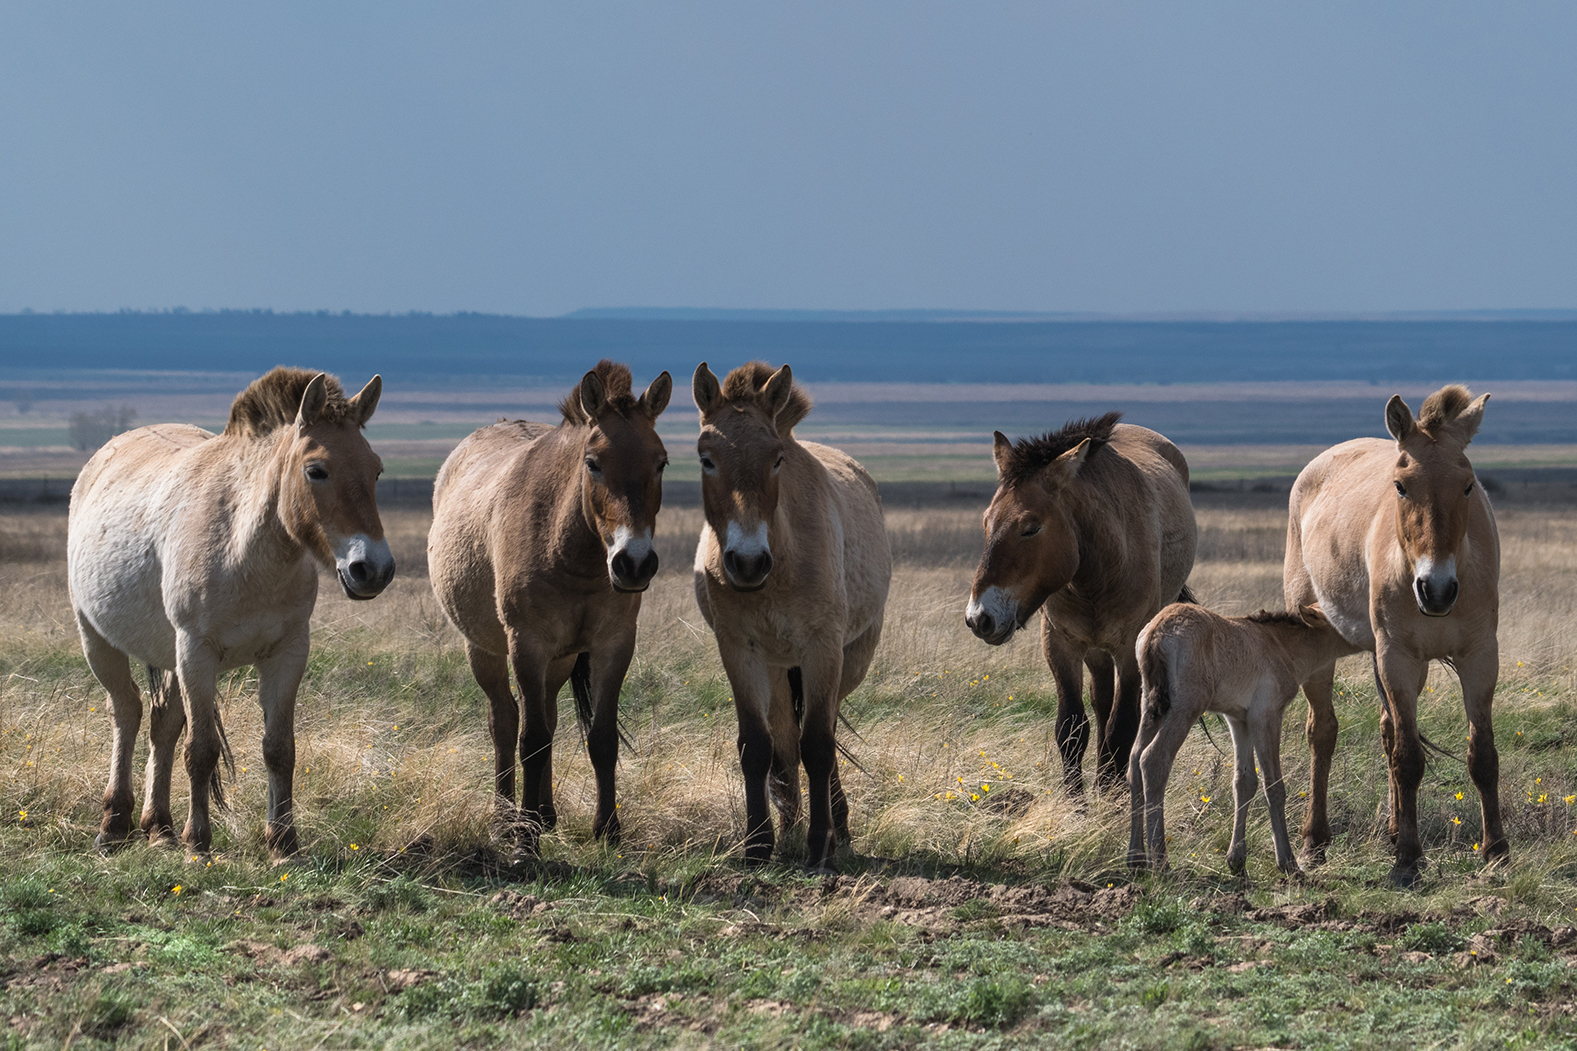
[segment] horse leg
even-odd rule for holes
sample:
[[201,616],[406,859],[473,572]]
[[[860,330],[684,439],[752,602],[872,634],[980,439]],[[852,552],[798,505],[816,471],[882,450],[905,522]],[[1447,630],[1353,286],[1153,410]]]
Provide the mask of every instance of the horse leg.
[[[871,625],[859,636],[845,645],[841,678],[838,693],[839,711],[843,701],[865,678],[878,644],[883,623],[883,615],[879,612]],[[847,797],[843,789],[837,763],[834,762],[831,780],[831,793],[834,828],[839,841],[846,844],[851,841],[848,819],[849,811]]]
[[1142,679],[1135,652],[1130,648],[1116,659],[1117,692],[1101,740],[1101,756],[1097,777],[1104,787],[1116,789],[1120,784],[1122,773],[1122,759],[1130,754],[1139,726]]
[[1417,791],[1423,775],[1425,762],[1416,719],[1417,700],[1427,673],[1427,662],[1388,644],[1382,635],[1377,650],[1377,665],[1390,716],[1391,729],[1388,750],[1389,767],[1394,785],[1396,805],[1393,810],[1393,822],[1397,830],[1396,859],[1391,875],[1392,884],[1401,887],[1411,886],[1417,881],[1423,855],[1417,824]]
[[294,714],[301,679],[304,673],[310,648],[310,636],[304,624],[298,634],[256,665],[259,677],[259,699],[264,715],[263,757],[269,780],[268,802],[264,836],[272,858],[280,860],[296,854],[300,848],[293,813],[293,778],[296,754],[294,731]]
[[181,838],[185,845],[199,855],[210,852],[212,836],[210,797],[222,751],[217,721],[215,697],[219,660],[203,639],[185,630],[177,630],[177,673],[188,729],[184,753],[184,763],[190,782],[190,809]]
[[1252,717],[1249,724],[1258,761],[1264,776],[1270,824],[1272,829],[1278,868],[1288,874],[1302,873],[1291,846],[1287,828],[1285,809],[1286,791],[1281,765],[1280,746],[1283,712],[1295,695],[1295,690],[1290,696],[1278,699],[1274,708],[1265,711],[1257,717]]
[[1070,795],[1079,796],[1083,794],[1082,760],[1088,744],[1089,728],[1083,700],[1083,670],[1078,653],[1051,625],[1043,615],[1042,641],[1044,654],[1053,675],[1058,697],[1054,734],[1063,762],[1065,788]]
[[[1143,769],[1143,754],[1162,726],[1162,717],[1155,707],[1147,707],[1142,718],[1138,734],[1129,758],[1130,816],[1130,840],[1126,862],[1131,869],[1144,869],[1151,863],[1146,851],[1146,799]],[[1161,847],[1164,858],[1164,838]]]
[[1233,830],[1227,858],[1229,869],[1235,874],[1240,875],[1245,871],[1247,854],[1246,835],[1246,821],[1248,809],[1257,793],[1258,784],[1254,764],[1253,743],[1247,722],[1242,716],[1229,714],[1227,718],[1234,747],[1234,817]]
[[1116,758],[1111,752],[1107,734],[1116,695],[1116,674],[1114,662],[1109,654],[1100,650],[1091,650],[1085,653],[1083,661],[1090,674],[1090,706],[1094,715],[1094,735],[1097,747],[1096,768],[1096,784],[1098,789],[1109,789],[1121,776],[1111,768]]
[[[552,768],[550,763],[544,770],[538,792],[538,808],[544,833],[556,829],[557,819]],[[546,696],[557,701],[577,662],[578,655],[553,660],[548,666],[546,689]],[[511,765],[515,760],[512,741],[511,748]],[[587,742],[589,747],[590,738],[588,729]]]
[[809,820],[806,868],[811,873],[829,874],[834,872],[833,858],[836,843],[832,801],[832,788],[837,760],[835,734],[839,705],[837,692],[841,677],[843,651],[840,645],[807,655],[801,664],[805,697],[801,742],[801,752],[806,770],[809,793]]
[[91,670],[108,693],[113,721],[113,742],[110,775],[103,797],[101,830],[96,839],[99,850],[112,850],[122,845],[131,833],[134,802],[131,780],[133,754],[142,716],[141,694],[132,676],[129,659],[98,633],[79,612],[77,621],[85,655]]
[[547,692],[546,675],[550,659],[530,648],[519,634],[511,634],[511,661],[520,690],[522,715],[518,743],[522,772],[519,842],[521,850],[530,857],[538,854],[540,836],[544,828],[541,787],[545,778],[551,777],[552,746],[557,722],[557,697]]
[[[1371,653],[1371,660],[1378,701],[1381,706],[1380,730],[1384,754],[1388,757],[1392,754],[1395,740],[1395,725],[1386,688],[1380,674],[1377,657]],[[1387,769],[1387,810],[1388,822],[1387,831],[1389,842],[1395,848],[1399,834],[1399,806],[1396,773],[1388,758]]]
[[1509,846],[1502,826],[1498,794],[1499,767],[1491,716],[1492,702],[1498,674],[1498,646],[1492,634],[1486,643],[1471,653],[1455,658],[1454,663],[1463,688],[1465,709],[1469,722],[1467,761],[1468,770],[1480,795],[1483,836],[1482,850],[1489,864],[1506,861],[1509,857]]
[[1334,662],[1312,675],[1302,686],[1308,705],[1306,732],[1311,758],[1311,783],[1303,835],[1305,859],[1310,866],[1323,864],[1332,837],[1328,816],[1328,792],[1330,769],[1337,739],[1338,725],[1332,698],[1335,667]]
[[519,822],[515,796],[515,778],[520,717],[519,705],[511,690],[507,657],[484,650],[468,640],[465,645],[467,660],[474,678],[489,701],[489,727],[494,749],[495,767],[495,811],[501,832],[506,836],[512,835]]
[[156,675],[163,681],[150,683],[151,703],[149,711],[150,747],[145,773],[145,801],[139,825],[154,845],[176,845],[170,798],[174,752],[186,724],[186,715],[176,675],[150,668],[150,675]]
[[593,719],[587,734],[587,745],[597,782],[597,803],[593,829],[594,837],[617,843],[621,833],[621,824],[617,813],[615,777],[619,743],[618,710],[620,692],[635,646],[634,620],[626,634],[605,652],[592,651],[590,665],[593,705]]
[[773,746],[768,717],[771,703],[772,679],[769,668],[759,657],[741,646],[730,645],[720,641],[719,649],[734,696],[738,726],[737,747],[745,786],[746,808],[745,861],[752,866],[764,864],[770,860],[774,845],[774,833],[769,809],[767,780],[771,769]]
[[[771,699],[769,705],[768,718],[772,747],[770,787],[784,834],[801,819],[800,752],[800,722],[789,669],[771,668]],[[803,693],[801,684],[798,705],[803,705]]]

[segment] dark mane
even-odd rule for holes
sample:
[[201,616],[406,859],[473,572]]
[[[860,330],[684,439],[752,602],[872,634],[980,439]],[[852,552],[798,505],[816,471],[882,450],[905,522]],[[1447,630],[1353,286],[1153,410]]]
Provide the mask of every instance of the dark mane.
[[[252,382],[233,402],[224,434],[251,437],[261,437],[295,422],[305,389],[320,372],[310,370],[279,366]],[[341,423],[350,417],[350,405],[337,378],[324,373],[327,399],[319,419],[330,424]]]
[[1002,473],[1001,482],[1003,486],[1013,487],[1031,478],[1058,458],[1076,447],[1087,438],[1091,441],[1091,454],[1110,441],[1113,429],[1124,415],[1119,411],[1111,411],[1100,416],[1071,420],[1061,428],[1039,437],[1019,439],[1013,446],[1011,460]]
[[[635,410],[639,399],[632,394],[632,375],[628,366],[603,358],[592,371],[602,380],[609,406],[614,411],[626,418]],[[580,384],[578,384],[557,404],[566,424],[589,424],[593,422],[584,411],[580,398]]]
[[[735,368],[728,373],[722,385],[722,396],[729,401],[755,400],[768,380],[778,371],[766,362],[757,360]],[[788,403],[776,419],[781,430],[791,430],[808,415],[812,407],[812,402],[808,394],[795,382],[792,387]]]
[[1457,383],[1442,388],[1429,396],[1423,404],[1418,417],[1418,427],[1433,438],[1438,436],[1439,430],[1454,421],[1471,403],[1472,398],[1468,389]]
[[1262,609],[1257,612],[1249,615],[1243,619],[1255,623],[1273,625],[1283,625],[1304,628],[1308,626],[1299,613],[1287,611],[1270,611]]

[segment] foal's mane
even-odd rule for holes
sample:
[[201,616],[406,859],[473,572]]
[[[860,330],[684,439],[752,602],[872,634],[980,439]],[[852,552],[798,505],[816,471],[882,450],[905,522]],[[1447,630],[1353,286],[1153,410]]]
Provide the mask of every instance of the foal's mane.
[[1124,414],[1119,411],[1112,411],[1099,416],[1071,420],[1061,428],[1038,437],[1021,438],[1013,445],[1010,461],[1002,472],[1001,483],[1008,488],[1024,482],[1087,439],[1091,441],[1090,454],[1094,453],[1111,440],[1112,431]]
[[[755,401],[768,380],[778,371],[765,361],[756,360],[737,367],[729,372],[723,382],[722,389],[723,397],[730,401]],[[781,431],[791,430],[808,415],[812,407],[812,402],[808,394],[795,382],[792,387],[787,404],[777,417],[777,423]]]
[[[639,400],[632,394],[632,375],[628,366],[605,358],[600,361],[592,371],[601,379],[609,407],[623,417],[627,419],[636,408]],[[589,425],[594,422],[585,411],[581,403],[580,384],[578,384],[557,404],[565,422],[569,424]]]
[[1262,609],[1243,618],[1251,622],[1260,624],[1293,626],[1303,628],[1308,626],[1299,613],[1288,611],[1271,611]]
[[[305,389],[320,372],[297,368],[278,366],[253,382],[235,398],[223,434],[257,438],[266,436],[279,428],[295,423]],[[324,373],[327,400],[318,419],[331,424],[339,424],[350,417],[350,405],[337,378]]]
[[1429,396],[1423,404],[1418,417],[1418,427],[1432,438],[1438,438],[1440,430],[1451,423],[1471,404],[1472,396],[1467,387],[1457,384],[1453,384],[1442,388]]

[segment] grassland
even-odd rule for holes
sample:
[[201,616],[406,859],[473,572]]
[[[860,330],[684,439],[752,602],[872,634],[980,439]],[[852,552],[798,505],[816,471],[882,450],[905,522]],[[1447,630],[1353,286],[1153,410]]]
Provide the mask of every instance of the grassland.
[[[1231,763],[1197,732],[1186,745],[1168,800],[1174,872],[1132,882],[1124,867],[1126,800],[1095,798],[1078,807],[1064,797],[1050,732],[1054,698],[1033,634],[994,650],[970,637],[959,615],[978,544],[975,511],[890,511],[897,565],[885,636],[870,677],[849,701],[853,843],[836,879],[806,880],[795,864],[803,839],[787,838],[782,863],[750,873],[734,859],[744,825],[729,692],[685,570],[699,513],[664,510],[661,572],[648,599],[622,710],[631,742],[620,767],[622,845],[591,842],[592,780],[573,722],[565,719],[556,760],[560,823],[538,864],[509,864],[489,837],[489,750],[482,700],[426,584],[421,512],[387,513],[401,575],[379,601],[352,605],[325,588],[300,712],[297,793],[305,853],[272,867],[261,842],[260,720],[247,673],[224,682],[222,707],[238,762],[211,860],[136,845],[107,858],[91,851],[109,748],[109,721],[75,639],[64,582],[64,516],[51,511],[0,516],[0,1047],[798,1047],[1550,1047],[1577,1043],[1573,967],[1577,957],[1577,753],[1572,736],[1577,619],[1577,522],[1565,509],[1502,509],[1505,550],[1501,678],[1496,719],[1512,865],[1487,873],[1476,859],[1477,800],[1460,762],[1432,760],[1421,793],[1421,826],[1431,862],[1416,892],[1386,890],[1385,783],[1372,685],[1362,659],[1342,664],[1331,862],[1297,882],[1275,872],[1262,804],[1252,810],[1248,876],[1226,873]],[[1200,508],[1201,558],[1192,581],[1206,603],[1233,613],[1278,604],[1284,511],[1221,499]],[[1437,668],[1421,705],[1426,732],[1448,745],[1465,734],[1455,679]],[[1285,732],[1292,801],[1307,785],[1298,706]]]

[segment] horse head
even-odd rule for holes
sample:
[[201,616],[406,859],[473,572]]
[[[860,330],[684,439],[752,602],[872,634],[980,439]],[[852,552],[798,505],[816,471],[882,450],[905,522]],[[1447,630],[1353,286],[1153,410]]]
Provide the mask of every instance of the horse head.
[[1472,500],[1484,499],[1465,450],[1480,426],[1488,394],[1473,400],[1466,388],[1453,384],[1434,393],[1426,400],[1417,419],[1399,395],[1392,397],[1386,407],[1386,427],[1396,442],[1398,455],[1391,476],[1396,495],[1395,526],[1397,539],[1412,574],[1411,590],[1418,610],[1426,616],[1441,617],[1451,614],[1459,594],[1457,563],[1467,529]]

